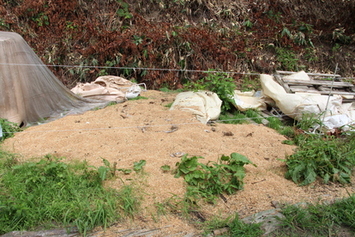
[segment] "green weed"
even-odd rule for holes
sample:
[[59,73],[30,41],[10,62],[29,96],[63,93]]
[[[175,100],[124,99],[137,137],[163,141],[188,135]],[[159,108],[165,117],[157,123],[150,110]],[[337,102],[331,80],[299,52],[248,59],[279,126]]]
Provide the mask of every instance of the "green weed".
[[125,2],[121,1],[123,0],[118,0],[116,1],[120,4],[121,8],[119,8],[116,12],[116,13],[118,16],[123,18],[124,19],[129,19],[133,18],[133,16],[129,11],[129,5]]
[[204,223],[205,235],[209,236],[211,232],[220,229],[225,228],[224,232],[220,234],[217,235],[219,236],[223,236],[227,237],[232,236],[258,237],[262,236],[263,232],[260,227],[261,224],[247,224],[240,220],[238,214],[234,214],[236,215],[226,218],[227,219],[214,218]]
[[142,96],[138,96],[136,97],[128,100],[145,100],[150,98]]
[[10,27],[10,25],[5,22],[4,19],[0,18],[0,28],[2,28],[9,29]]
[[18,124],[11,122],[6,119],[0,118],[0,127],[2,130],[2,136],[0,136],[0,142],[10,137],[13,137],[14,133],[22,131],[22,130],[18,125]]
[[296,127],[304,131],[310,131],[322,126],[321,115],[314,114],[310,113],[304,113],[303,115],[302,113],[301,119],[296,123]]
[[308,204],[305,208],[297,205],[288,205],[282,208],[282,213],[285,217],[282,221],[281,228],[270,236],[289,236],[289,232],[294,234],[290,236],[339,236],[340,231],[342,230],[347,232],[347,234],[343,232],[344,236],[353,236],[355,232],[355,221],[354,217],[355,203],[355,196],[353,195],[348,198],[337,201],[335,203],[328,205],[314,204]]
[[133,169],[136,173],[137,172],[143,171],[144,165],[145,167],[146,162],[145,160],[141,160],[137,162],[134,162]]
[[0,235],[15,230],[32,230],[38,228],[53,228],[53,226],[71,227],[76,226],[81,233],[85,235],[92,229],[97,226],[107,227],[111,223],[125,214],[130,214],[136,210],[137,204],[134,199],[130,189],[126,186],[120,191],[104,188],[102,181],[107,178],[112,169],[109,163],[105,162],[105,165],[97,169],[89,166],[84,162],[78,162],[75,164],[67,164],[62,162],[58,159],[49,156],[37,162],[29,162],[21,163],[17,162],[15,158],[7,153],[0,152],[0,186],[2,187],[0,193]]
[[295,130],[294,130],[293,126],[289,126],[284,124],[279,118],[270,116],[272,117],[268,117],[265,119],[269,121],[268,122],[267,126],[275,130],[282,135],[283,135],[289,138],[294,138],[295,134]]
[[318,176],[323,179],[324,183],[332,182],[349,183],[353,167],[355,164],[354,135],[345,138],[322,137],[318,136],[302,136],[302,142],[298,141],[299,147],[293,155],[287,157],[286,162],[288,169],[285,175],[287,178],[292,180],[299,185],[307,185],[315,181]]
[[141,199],[137,193],[132,185],[126,185],[122,187],[118,194],[120,197],[119,206],[126,215],[131,216],[138,212],[140,206],[141,200]]
[[236,111],[236,112],[232,114],[233,113],[227,113],[221,114],[218,121],[223,123],[230,124],[246,124],[250,123],[246,115],[245,114],[238,111]]
[[288,71],[297,71],[299,70],[298,61],[299,61],[295,54],[292,50],[284,48],[276,48],[277,61],[281,64],[281,68]]
[[239,86],[241,91],[246,92],[244,91],[248,91],[255,90],[256,91],[260,89],[261,87],[260,80],[258,79],[254,79],[250,76],[244,76],[240,81],[242,82],[240,86]]
[[[207,76],[201,79],[196,82],[190,82],[184,85],[185,88],[195,90],[193,91],[206,90],[215,92],[222,101],[222,105],[221,109],[223,113],[231,110],[234,108],[234,102],[233,97],[236,86],[234,82],[233,78],[229,77],[226,73],[219,72],[215,73],[214,72],[209,72]],[[214,70],[209,70],[210,71]]]
[[47,15],[45,13],[41,12],[42,13],[38,13],[30,19],[37,23],[38,26],[40,27],[44,26],[48,26],[50,24],[49,19]]
[[258,111],[251,109],[249,109],[245,111],[245,115],[250,119],[256,123],[258,124],[262,124],[262,119],[263,119],[260,115]]
[[260,227],[260,224],[254,224],[256,223],[250,224],[243,223],[239,218],[237,214],[230,225],[230,236],[238,236],[253,237],[257,237],[262,236],[263,232]]
[[223,193],[232,194],[243,188],[243,181],[245,174],[244,165],[248,164],[252,164],[252,162],[242,155],[237,153],[233,153],[229,156],[222,155],[218,161],[219,162],[209,162],[206,164],[200,163],[197,161],[203,157],[189,157],[185,154],[181,159],[181,161],[176,163],[176,171],[175,178],[183,177],[188,186],[187,189],[187,197],[192,203],[197,202],[198,199],[203,198],[213,203],[217,196]]

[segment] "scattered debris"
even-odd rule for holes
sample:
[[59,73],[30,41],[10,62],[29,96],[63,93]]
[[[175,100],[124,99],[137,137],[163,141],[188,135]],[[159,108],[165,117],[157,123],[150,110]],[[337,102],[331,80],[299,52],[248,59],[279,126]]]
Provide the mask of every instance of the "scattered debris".
[[233,136],[235,135],[231,132],[230,131],[226,132],[223,132],[223,136]]

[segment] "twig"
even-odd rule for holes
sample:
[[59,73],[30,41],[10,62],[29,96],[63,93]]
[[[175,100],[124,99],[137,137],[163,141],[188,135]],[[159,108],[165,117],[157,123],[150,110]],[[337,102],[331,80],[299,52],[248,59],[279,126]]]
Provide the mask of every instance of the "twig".
[[259,183],[265,181],[266,181],[266,179],[262,179],[262,180],[250,183],[253,184]]

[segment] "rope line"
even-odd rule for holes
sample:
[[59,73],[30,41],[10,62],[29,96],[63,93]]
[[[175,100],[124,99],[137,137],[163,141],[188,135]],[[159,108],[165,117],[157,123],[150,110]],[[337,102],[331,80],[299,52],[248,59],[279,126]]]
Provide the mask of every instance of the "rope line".
[[121,67],[101,66],[97,66],[91,65],[93,66],[87,65],[56,65],[36,64],[28,64],[8,63],[0,63],[0,65],[21,66],[29,66],[38,67],[36,66],[45,67],[56,67],[77,68],[88,68],[109,69],[119,69],[126,70],[124,69],[137,70],[141,70],[160,71],[164,71],[185,72],[190,72],[211,73],[216,73],[218,72],[223,73],[247,75],[260,75],[260,73],[256,73],[238,72],[216,71],[218,70],[211,71],[213,70],[199,70],[179,69],[158,68],[153,68],[133,67]]
[[[232,74],[245,75],[260,76],[261,74],[262,73],[241,72],[228,71],[208,70],[201,70],[179,69],[159,68],[155,68],[133,67],[118,67],[106,66],[84,65],[66,65],[34,64],[28,64],[8,63],[0,63],[0,65],[18,66],[49,67],[53,67],[74,68],[90,68],[107,69],[111,69],[132,70],[138,70],[159,71],[165,71],[182,72],[186,72],[207,73],[221,73]],[[355,79],[355,77],[340,77],[340,79]]]

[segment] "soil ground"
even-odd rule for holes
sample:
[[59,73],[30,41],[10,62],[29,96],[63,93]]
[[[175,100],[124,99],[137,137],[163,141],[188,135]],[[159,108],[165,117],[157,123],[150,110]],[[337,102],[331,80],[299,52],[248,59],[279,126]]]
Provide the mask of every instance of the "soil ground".
[[129,235],[133,236],[184,236],[191,233],[197,235],[202,232],[192,223],[178,213],[162,213],[157,208],[175,197],[182,197],[185,191],[183,179],[174,177],[171,173],[164,173],[160,167],[167,164],[174,169],[176,162],[180,161],[180,155],[186,153],[190,156],[200,156],[204,157],[200,162],[216,161],[223,154],[227,155],[236,152],[246,156],[258,167],[247,165],[244,189],[233,195],[225,195],[225,200],[219,199],[215,205],[202,204],[197,220],[205,219],[209,220],[215,217],[227,217],[237,213],[242,218],[258,212],[274,208],[273,203],[291,203],[329,201],[347,196],[355,191],[355,185],[345,186],[337,184],[326,185],[318,183],[301,188],[291,181],[284,178],[286,167],[282,159],[294,152],[295,147],[281,143],[286,138],[275,131],[262,125],[249,124],[235,125],[218,123],[214,126],[200,124],[190,112],[170,111],[166,105],[174,101],[176,94],[157,91],[147,91],[140,94],[148,99],[129,101],[79,115],[71,115],[42,125],[30,127],[4,142],[2,146],[5,150],[19,154],[22,160],[36,159],[47,154],[63,157],[63,161],[86,160],[90,165],[99,166],[103,165],[102,158],[106,159],[112,164],[117,163],[117,168],[132,168],[134,161],[145,160],[144,174],[133,173],[128,175],[117,172],[118,177],[106,184],[117,189],[127,182],[136,185],[142,196],[142,209],[133,219],[115,224],[105,231],[98,229],[94,231],[93,236],[125,236],[135,230],[158,230],[150,235]]

